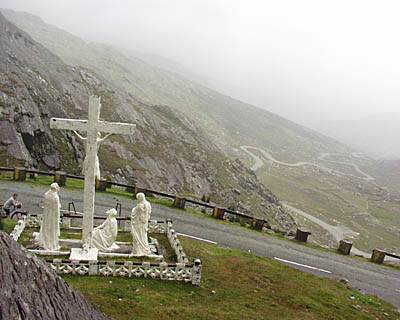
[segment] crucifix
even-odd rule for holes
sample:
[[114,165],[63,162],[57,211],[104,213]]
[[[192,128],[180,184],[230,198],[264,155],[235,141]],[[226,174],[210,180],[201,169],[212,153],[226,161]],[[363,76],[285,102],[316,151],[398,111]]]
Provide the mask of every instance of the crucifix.
[[88,120],[71,119],[55,118],[51,118],[50,123],[50,129],[63,129],[77,131],[83,131],[87,133],[86,146],[86,156],[85,160],[87,164],[85,169],[84,182],[84,207],[82,239],[84,244],[90,242],[90,235],[93,229],[93,221],[95,197],[95,167],[97,152],[98,134],[101,132],[117,134],[133,134],[136,125],[123,123],[111,123],[99,120],[101,106],[100,101],[100,97],[89,96]]

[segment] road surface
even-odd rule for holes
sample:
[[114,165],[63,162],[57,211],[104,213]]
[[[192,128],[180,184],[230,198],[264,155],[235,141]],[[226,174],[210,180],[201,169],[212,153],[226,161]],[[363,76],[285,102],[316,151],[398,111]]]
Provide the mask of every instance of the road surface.
[[348,165],[351,166],[364,177],[360,177],[352,174],[345,173],[310,162],[303,162],[303,161],[295,163],[286,163],[275,159],[271,154],[264,150],[257,147],[249,146],[241,146],[240,148],[250,155],[256,162],[251,169],[255,171],[262,167],[263,163],[262,159],[250,151],[248,150],[251,149],[256,150],[263,154],[267,159],[277,164],[290,167],[313,166],[327,172],[336,174],[371,181],[375,179],[362,171],[356,164],[345,162],[341,162],[330,160],[326,160],[325,158],[330,155],[334,155],[335,154],[324,153],[320,155],[318,159],[328,162]]

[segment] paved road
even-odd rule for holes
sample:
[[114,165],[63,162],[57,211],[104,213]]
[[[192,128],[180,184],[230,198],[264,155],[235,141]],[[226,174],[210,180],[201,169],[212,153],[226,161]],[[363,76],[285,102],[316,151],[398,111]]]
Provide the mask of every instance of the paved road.
[[340,154],[324,153],[323,153],[317,158],[320,160],[328,162],[342,164],[351,166],[358,172],[362,175],[366,177],[364,178],[368,181],[372,181],[376,179],[375,178],[364,172],[359,168],[359,166],[351,162],[336,161],[332,160],[327,160],[326,157],[333,156],[344,156]]
[[[177,211],[161,206],[153,205],[152,219],[159,219],[172,218],[176,232],[182,233],[217,242],[219,246],[246,251],[280,261],[284,260],[301,264],[297,265],[287,262],[282,262],[298,269],[320,276],[335,279],[348,279],[350,285],[360,289],[364,292],[376,295],[400,308],[400,271],[390,269],[344,257],[333,253],[321,251],[298,245],[292,242],[281,240],[258,233],[245,230],[232,226],[228,226],[209,219],[204,219],[185,213]],[[20,194],[20,200],[23,204],[23,208],[27,209],[33,212],[41,212],[41,202],[46,188],[11,182],[0,182],[0,199],[7,199],[12,193],[16,192]],[[83,208],[83,192],[61,189],[60,196],[63,208],[66,209],[69,201],[74,201],[79,212]],[[101,214],[111,207],[115,206],[117,198],[108,194],[101,193],[96,195],[96,214]],[[120,198],[123,215],[129,215],[136,202],[125,198]]]
[[259,169],[262,165],[262,160],[256,155],[248,150],[250,149],[257,150],[263,154],[267,159],[275,163],[280,165],[292,167],[309,166],[313,166],[330,173],[334,173],[340,175],[347,176],[355,178],[362,179],[369,181],[374,180],[374,178],[363,172],[361,170],[358,166],[352,163],[343,162],[339,162],[327,160],[323,159],[327,156],[334,155],[326,153],[321,155],[319,159],[324,161],[343,164],[352,166],[356,171],[365,176],[364,178],[351,174],[345,173],[310,162],[285,163],[275,159],[271,154],[264,150],[257,147],[249,146],[243,146],[239,147],[255,159],[256,163],[251,169],[255,170]]
[[[286,203],[282,203],[283,206],[290,211],[292,211],[304,217],[325,229],[332,235],[337,242],[348,237],[352,238],[358,235],[358,233],[345,226],[339,225],[334,226],[327,223],[305,212]],[[371,252],[369,253],[360,250],[353,246],[350,252],[356,255],[360,255],[367,258],[371,258]]]

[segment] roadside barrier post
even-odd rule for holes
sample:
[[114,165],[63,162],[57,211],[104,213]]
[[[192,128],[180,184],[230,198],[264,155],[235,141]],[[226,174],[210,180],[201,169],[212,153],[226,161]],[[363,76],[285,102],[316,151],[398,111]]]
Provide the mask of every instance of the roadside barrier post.
[[14,175],[13,179],[17,181],[25,181],[26,179],[26,169],[22,167],[17,167],[15,168],[14,169]]
[[215,218],[223,220],[225,212],[225,210],[226,209],[222,208],[215,207],[213,211],[213,217],[215,217]]
[[178,196],[175,196],[175,198],[173,204],[174,207],[184,210],[185,209],[186,199],[186,198]]
[[306,243],[307,241],[308,236],[311,235],[311,232],[305,230],[297,229],[295,237],[295,241],[296,240],[300,242]]
[[253,217],[252,221],[252,225],[253,229],[257,230],[262,231],[265,221],[262,219],[260,219]]
[[351,241],[345,240],[340,240],[339,245],[338,252],[345,255],[349,255],[353,244]]
[[371,261],[379,264],[383,264],[385,258],[386,252],[382,250],[378,249],[373,249],[371,259]]
[[60,187],[63,186],[65,186],[66,182],[66,173],[62,171],[57,171],[54,176],[54,182],[57,182]]
[[137,194],[138,193],[145,193],[144,190],[140,189],[142,188],[134,187],[134,191],[133,194],[135,199]]
[[106,191],[107,187],[107,181],[105,180],[98,180],[96,177],[95,189],[98,191]]

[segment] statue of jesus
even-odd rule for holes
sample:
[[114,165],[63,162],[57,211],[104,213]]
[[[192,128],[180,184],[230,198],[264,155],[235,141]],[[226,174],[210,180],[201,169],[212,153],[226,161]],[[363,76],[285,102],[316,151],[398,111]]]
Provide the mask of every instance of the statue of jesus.
[[[101,138],[101,134],[102,133],[98,132],[97,140],[96,153],[95,172],[95,178],[96,176],[97,180],[100,180],[100,171],[98,153],[99,147],[101,143],[102,142],[108,138],[112,133],[110,133]],[[85,154],[85,158],[82,170],[82,175],[85,175],[86,170],[87,166],[87,158]],[[87,138],[80,135],[77,131],[73,130],[73,131],[78,137],[79,138],[84,141],[88,139]],[[86,155],[87,153],[87,144],[86,146]]]

